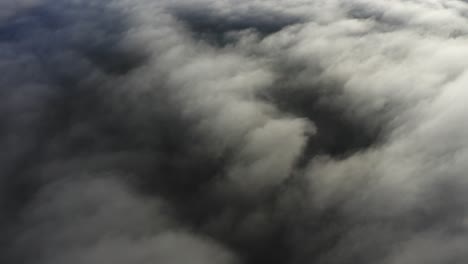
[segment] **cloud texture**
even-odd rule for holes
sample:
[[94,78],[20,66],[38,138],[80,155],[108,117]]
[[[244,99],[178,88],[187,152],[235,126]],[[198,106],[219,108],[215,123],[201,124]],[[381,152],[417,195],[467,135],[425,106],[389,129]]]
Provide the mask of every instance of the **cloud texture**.
[[468,78],[468,3],[457,0],[406,0],[384,1],[356,0],[270,0],[266,1],[202,0],[189,1],[141,0],[15,0],[0,2],[0,230],[0,263],[73,264],[172,264],[347,263],[397,264],[467,263],[468,234],[468,110],[466,106]]

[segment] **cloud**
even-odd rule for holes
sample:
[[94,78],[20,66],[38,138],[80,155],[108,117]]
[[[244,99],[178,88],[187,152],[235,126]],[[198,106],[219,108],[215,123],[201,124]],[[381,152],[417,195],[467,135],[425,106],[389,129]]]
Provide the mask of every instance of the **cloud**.
[[0,21],[9,19],[10,18],[18,14],[41,4],[42,0],[17,0],[19,1],[11,0],[5,0],[0,3]]
[[174,1],[120,0],[98,1],[6,1],[0,5],[0,142],[3,148],[0,158],[0,231],[5,234],[1,239],[0,258],[1,263],[226,263],[465,263],[463,245],[466,241],[466,172],[465,99],[467,79],[467,4],[463,1],[386,1],[345,0],[319,1]]

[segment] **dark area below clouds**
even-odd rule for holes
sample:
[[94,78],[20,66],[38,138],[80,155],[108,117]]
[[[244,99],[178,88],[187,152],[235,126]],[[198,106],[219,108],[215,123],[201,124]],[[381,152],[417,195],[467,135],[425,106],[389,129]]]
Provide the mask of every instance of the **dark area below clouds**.
[[250,10],[244,13],[233,13],[225,15],[217,13],[217,10],[204,7],[177,5],[171,8],[171,13],[179,20],[187,26],[195,38],[200,39],[221,47],[231,43],[233,38],[228,35],[231,33],[247,30],[252,30],[262,36],[267,36],[279,31],[288,26],[303,22],[301,18],[284,15],[280,13],[258,10]]

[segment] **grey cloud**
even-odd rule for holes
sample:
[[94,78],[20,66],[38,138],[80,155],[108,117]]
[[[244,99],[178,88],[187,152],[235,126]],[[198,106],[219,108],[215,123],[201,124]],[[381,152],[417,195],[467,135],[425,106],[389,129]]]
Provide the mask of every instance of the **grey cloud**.
[[466,3],[462,1],[288,1],[144,1],[60,1],[21,1],[16,4],[7,3],[0,17],[0,94],[0,141],[4,149],[0,155],[1,232],[0,262],[5,263],[257,263],[465,263],[466,255],[462,249],[466,239],[466,152],[464,88],[467,84]]

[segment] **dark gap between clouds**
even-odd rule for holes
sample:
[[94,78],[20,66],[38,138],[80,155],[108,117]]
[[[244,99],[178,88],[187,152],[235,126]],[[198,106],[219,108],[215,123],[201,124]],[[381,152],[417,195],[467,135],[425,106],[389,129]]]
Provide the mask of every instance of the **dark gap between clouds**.
[[216,10],[211,9],[208,7],[204,8],[183,6],[173,6],[170,10],[174,17],[183,23],[190,31],[195,39],[199,39],[207,42],[213,45],[223,47],[236,40],[227,34],[247,30],[252,30],[262,37],[264,37],[277,32],[288,26],[303,22],[301,18],[289,16],[283,14],[263,11],[261,10],[249,10],[249,12],[242,13],[218,14]]

